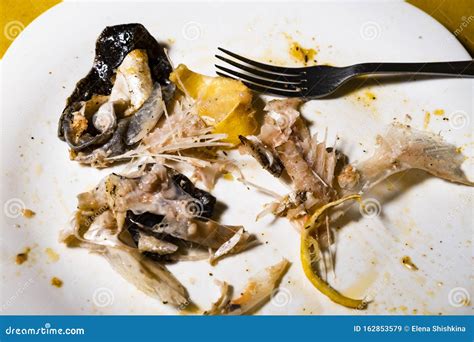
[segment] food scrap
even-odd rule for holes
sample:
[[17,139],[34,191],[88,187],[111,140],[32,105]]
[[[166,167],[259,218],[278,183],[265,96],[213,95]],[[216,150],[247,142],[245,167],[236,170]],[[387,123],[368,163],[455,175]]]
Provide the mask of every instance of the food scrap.
[[214,128],[214,133],[223,133],[228,135],[224,140],[235,145],[240,142],[238,138],[239,135],[250,135],[256,133],[258,126],[255,116],[255,111],[252,107],[252,93],[242,82],[222,77],[212,77],[202,75],[189,70],[185,65],[181,64],[170,74],[170,79],[179,89],[193,98],[196,102],[197,110],[200,117],[205,121],[207,125]]
[[218,300],[212,305],[211,309],[203,313],[206,315],[241,315],[253,313],[267,301],[271,297],[278,285],[282,277],[287,270],[290,264],[288,260],[284,259],[282,261],[261,271],[250,279],[238,298],[231,300],[232,288],[226,282],[217,282],[221,290],[221,294]]
[[27,261],[28,259],[29,254],[32,248],[26,247],[22,253],[17,254],[15,259],[16,263],[16,264],[20,265]]
[[58,137],[69,145],[71,158],[81,163],[103,168],[115,161],[108,158],[120,155],[133,148],[157,123],[164,111],[164,103],[172,96],[173,86],[168,79],[172,68],[164,49],[141,24],[126,24],[106,27],[97,40],[96,45],[96,54],[92,68],[86,76],[78,82],[61,115],[58,127]]
[[409,256],[404,256],[401,260],[402,264],[408,269],[412,271],[418,271],[418,267],[414,264]]
[[50,282],[52,286],[54,286],[58,288],[61,288],[63,285],[63,281],[60,279],[56,277],[52,277],[54,278],[51,278],[51,282]]
[[222,225],[212,219],[216,198],[204,190],[197,188],[186,176],[159,164],[145,164],[138,170],[128,174],[110,174],[92,191],[83,193],[78,196],[78,209],[75,214],[72,227],[65,229],[61,234],[61,240],[68,245],[80,246],[105,257],[114,269],[118,271],[125,279],[150,296],[175,306],[183,308],[191,302],[184,287],[167,268],[167,264],[182,260],[196,260],[209,259],[214,263],[225,256],[238,253],[246,248],[255,239],[240,226]]
[[60,257],[59,256],[52,248],[47,248],[46,247],[45,252],[47,256],[49,261],[52,262],[56,262],[58,261]]
[[357,199],[377,184],[387,179],[390,175],[410,169],[421,169],[435,176],[453,182],[472,186],[474,183],[468,180],[461,168],[464,158],[458,154],[455,146],[447,143],[438,135],[414,129],[409,126],[395,123],[390,126],[385,134],[378,136],[376,141],[378,146],[373,156],[356,164],[350,164],[345,156],[333,147],[327,146],[326,138],[320,140],[317,135],[311,136],[308,128],[299,111],[301,100],[291,99],[270,101],[266,106],[264,121],[259,135],[244,138],[248,147],[245,151],[256,159],[268,172],[279,179],[284,171],[291,180],[292,192],[269,204],[257,218],[269,213],[281,217],[285,217],[301,228],[301,260],[304,272],[308,279],[316,288],[335,302],[353,309],[365,309],[368,303],[364,300],[345,297],[324,280],[315,270],[314,266],[333,259],[329,246],[333,245],[331,223],[344,214],[344,210],[335,207],[350,199]]
[[428,128],[430,121],[431,117],[431,113],[429,112],[425,112],[424,117],[423,128],[426,129]]
[[[164,48],[140,23],[107,27],[98,38],[93,66],[89,73],[77,83],[60,117],[57,136],[69,145],[71,160],[98,168],[103,168],[122,162],[125,169],[108,174],[96,187],[77,196],[78,204],[71,225],[61,231],[60,240],[68,246],[80,247],[102,256],[123,278],[150,297],[181,310],[196,310],[188,291],[168,268],[169,264],[185,261],[207,261],[213,266],[222,259],[237,255],[259,241],[237,222],[233,225],[219,223],[216,207],[217,199],[211,192],[218,177],[229,180],[240,173],[238,180],[272,195],[275,200],[267,205],[257,218],[270,214],[288,219],[300,232],[300,262],[306,278],[320,292],[334,302],[352,309],[365,309],[369,304],[366,298],[350,298],[334,288],[323,274],[334,269],[336,234],[335,222],[344,215],[349,206],[357,203],[364,211],[363,196],[375,186],[394,174],[411,169],[419,169],[450,182],[473,186],[460,167],[466,158],[457,147],[444,141],[442,136],[397,123],[390,124],[384,133],[377,136],[375,153],[367,159],[351,163],[348,157],[338,149],[338,138],[332,144],[325,135],[313,135],[300,111],[303,99],[292,98],[268,101],[264,107],[261,127],[256,118],[255,95],[244,83],[226,77],[211,77],[194,72],[181,63],[174,69]],[[217,282],[222,294],[205,314],[233,315],[253,313],[269,301],[290,264],[284,259],[253,276],[237,298],[232,299],[232,285],[224,281]],[[281,195],[245,180],[236,159],[225,151],[238,146],[240,152],[252,157],[270,174],[289,186],[291,192]],[[289,52],[294,59],[307,65],[315,63],[316,49],[307,49],[292,40]],[[357,98],[367,105],[378,98],[374,93],[367,91]],[[409,257],[404,257],[401,262],[410,270],[419,270]],[[60,258],[51,248],[45,248],[49,261],[54,262]],[[29,249],[17,255],[17,264],[27,261]],[[52,286],[61,287],[63,282],[55,277],[51,279]],[[428,126],[431,113],[425,112],[424,129]],[[436,110],[433,115],[442,115],[444,111]]]
[[310,48],[305,48],[301,46],[302,45],[297,42],[292,41],[294,42],[291,42],[289,48],[289,52],[293,59],[298,62],[302,63],[306,66],[307,65],[311,65],[315,64],[315,57],[317,53],[316,49]]
[[24,208],[26,209],[22,209],[22,212],[21,210],[23,217],[24,217],[29,219],[34,217],[36,214],[35,212],[30,209]]
[[371,91],[367,91],[366,90],[365,95],[367,98],[367,99],[371,100],[375,100],[377,99],[376,95],[372,92]]

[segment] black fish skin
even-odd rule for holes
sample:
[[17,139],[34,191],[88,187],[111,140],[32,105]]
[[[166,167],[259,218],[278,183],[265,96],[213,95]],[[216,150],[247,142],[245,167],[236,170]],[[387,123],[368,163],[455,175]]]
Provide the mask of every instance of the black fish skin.
[[[164,215],[155,214],[147,212],[139,214],[135,214],[132,210],[127,210],[124,227],[130,234],[136,246],[138,246],[139,234],[142,233],[153,236],[159,239],[173,243],[178,245],[184,241],[169,235],[156,233],[152,231],[153,227],[161,223],[165,217]],[[199,206],[199,211],[196,215],[196,219],[202,220],[211,219],[216,202],[216,198],[211,194],[206,191],[196,187],[189,178],[173,169],[167,167],[168,175],[173,183],[184,192],[191,196]],[[143,252],[143,254],[155,260],[167,260],[169,256],[165,255],[161,255],[149,252]],[[147,164],[147,167],[152,167],[152,164]]]
[[175,184],[185,192],[195,199],[199,207],[198,209],[200,210],[198,218],[211,218],[216,202],[216,198],[212,195],[206,191],[195,187],[191,180],[184,175],[173,170],[171,178],[174,184]]
[[[138,247],[139,240],[140,236],[140,232],[145,234],[154,236],[159,239],[166,240],[170,240],[170,237],[166,236],[161,236],[156,234],[151,231],[151,228],[155,225],[161,223],[164,217],[163,215],[157,215],[147,212],[142,214],[136,215],[130,210],[126,211],[125,228],[129,232],[136,247]],[[166,261],[168,258],[168,256],[149,252],[143,252],[142,254],[156,261]],[[139,224],[142,226],[140,228]]]
[[136,245],[138,245],[139,235],[139,224],[146,228],[150,229],[157,224],[161,223],[164,217],[163,215],[158,215],[146,212],[142,214],[134,214],[132,210],[127,210],[126,215],[125,223],[125,227],[130,233]]
[[[162,105],[162,94],[161,87],[155,84],[152,94],[148,98],[132,117],[125,136],[125,141],[128,146],[133,145],[138,141],[142,139],[140,136],[144,132],[148,133],[154,127],[159,120],[163,112],[163,110],[161,112],[157,112],[157,109],[163,109]],[[151,122],[153,125],[153,127],[146,125]]]
[[111,130],[101,133],[97,133],[97,130],[93,127],[89,127],[87,131],[93,131],[93,134],[87,132],[88,134],[82,136],[80,142],[76,144],[72,142],[74,139],[73,137],[74,133],[72,127],[71,128],[73,113],[79,110],[81,106],[79,102],[75,102],[65,109],[61,117],[65,119],[61,122],[59,126],[59,130],[62,130],[63,134],[62,140],[65,140],[71,147],[75,151],[79,151],[87,149],[89,147],[98,145],[106,143],[112,136],[114,132],[115,127]]
[[169,84],[169,75],[172,71],[172,67],[163,48],[156,40],[146,29],[143,25],[137,23],[108,26],[102,32],[97,40],[94,63],[92,68],[86,76],[78,82],[72,94],[67,100],[67,104],[63,112],[59,121],[58,132],[58,137],[64,141],[64,135],[63,122],[67,113],[69,108],[76,102],[89,100],[94,94],[101,95],[109,95],[113,86],[112,82],[112,78],[115,74],[116,70],[128,53],[136,49],[141,49],[146,50],[152,78],[153,81],[159,83],[164,86]]

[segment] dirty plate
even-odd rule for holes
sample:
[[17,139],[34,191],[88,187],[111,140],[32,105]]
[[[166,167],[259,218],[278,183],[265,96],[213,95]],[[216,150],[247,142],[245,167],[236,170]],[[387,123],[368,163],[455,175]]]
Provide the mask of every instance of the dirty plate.
[[[333,4],[329,3],[144,3],[64,2],[46,12],[25,29],[10,47],[2,61],[1,166],[1,311],[10,314],[176,314],[174,309],[149,298],[130,285],[111,269],[106,261],[81,249],[68,249],[58,243],[58,231],[67,224],[76,205],[76,194],[93,186],[110,170],[100,171],[69,161],[65,144],[56,137],[56,125],[66,99],[77,81],[84,76],[92,64],[95,39],[106,25],[133,22],[142,23],[159,40],[168,46],[174,64],[182,63],[199,72],[213,75],[217,47],[221,46],[255,59],[276,64],[299,65],[288,50],[294,42],[318,51],[314,58],[321,64],[342,65],[372,61],[426,61],[465,60],[471,58],[454,36],[428,15],[403,2]],[[260,246],[211,266],[205,261],[183,262],[169,268],[186,287],[198,306],[205,309],[219,295],[214,279],[226,280],[240,290],[252,274],[286,257],[293,263],[282,282],[280,290],[259,313],[270,314],[470,314],[469,294],[473,291],[472,272],[473,189],[429,177],[421,172],[409,172],[392,178],[373,192],[362,215],[338,232],[336,276],[329,274],[330,281],[345,294],[373,299],[366,311],[352,311],[334,304],[315,290],[305,278],[300,265],[298,233],[284,220],[273,220],[270,216],[255,223],[255,216],[270,199],[234,181],[220,180],[213,193],[228,206],[222,217],[223,223],[242,224],[263,242]],[[446,140],[459,146],[468,157],[464,167],[470,179],[474,178],[472,133],[473,123],[472,80],[420,78],[409,82],[404,78],[353,83],[334,98],[308,102],[302,109],[313,131],[323,134],[327,127],[329,141],[338,141],[338,147],[355,162],[372,154],[376,135],[393,121],[405,122],[416,128],[442,134]],[[250,180],[284,194],[287,190],[248,158],[241,157],[245,172]],[[28,261],[16,265],[15,256],[30,247]],[[410,270],[401,263],[402,257],[409,257],[419,270]],[[21,209],[30,209],[36,213],[31,219],[22,214]],[[60,288],[51,284],[54,277],[63,282]]]

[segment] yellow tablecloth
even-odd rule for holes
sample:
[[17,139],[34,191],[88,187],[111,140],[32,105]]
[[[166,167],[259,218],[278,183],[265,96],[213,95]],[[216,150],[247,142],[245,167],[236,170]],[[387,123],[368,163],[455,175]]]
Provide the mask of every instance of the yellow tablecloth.
[[474,0],[408,0],[408,2],[421,9],[432,16],[452,32],[466,48],[473,57],[474,55]]
[[2,57],[10,45],[26,26],[42,13],[44,12],[61,1],[62,0],[0,0],[0,26],[2,29],[2,33],[0,41],[0,58]]

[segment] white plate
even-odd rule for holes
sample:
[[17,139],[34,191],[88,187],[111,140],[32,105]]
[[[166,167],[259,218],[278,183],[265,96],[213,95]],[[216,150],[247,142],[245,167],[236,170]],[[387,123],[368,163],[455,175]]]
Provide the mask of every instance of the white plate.
[[[213,76],[216,48],[221,46],[257,59],[290,64],[287,34],[306,47],[317,47],[317,62],[342,65],[371,61],[437,61],[470,59],[469,55],[452,35],[428,15],[403,2],[299,3],[192,3],[66,3],[53,7],[26,28],[7,51],[2,63],[1,195],[4,208],[1,227],[1,312],[11,314],[175,314],[175,310],[147,297],[117,275],[104,260],[81,249],[68,249],[57,242],[59,230],[66,225],[76,205],[75,195],[93,186],[108,172],[80,166],[68,160],[67,146],[56,137],[57,120],[76,82],[86,74],[92,63],[95,39],[106,25],[140,21],[158,39],[165,43],[171,39],[170,54],[175,65],[182,62],[197,71]],[[363,218],[344,227],[338,235],[336,280],[331,280],[339,290],[354,296],[367,295],[375,300],[366,311],[355,312],[334,304],[315,290],[303,276],[298,257],[298,233],[284,220],[273,221],[271,216],[255,223],[255,216],[269,199],[236,182],[221,180],[213,193],[229,206],[222,218],[224,223],[243,224],[264,242],[261,246],[227,259],[212,267],[205,262],[182,262],[169,268],[188,289],[193,300],[203,309],[218,295],[213,279],[227,280],[239,290],[251,274],[286,257],[294,263],[283,280],[280,294],[259,312],[266,314],[470,314],[471,307],[457,305],[459,298],[472,292],[472,189],[429,177],[418,171],[391,179],[391,190],[374,194],[381,203],[381,214],[372,219]],[[413,127],[439,132],[449,141],[463,147],[469,158],[464,165],[469,177],[473,178],[472,110],[473,80],[421,78],[413,82],[396,81],[370,85],[338,98],[310,102],[304,106],[304,115],[313,122],[312,131],[323,132],[327,126],[331,142],[337,134],[342,138],[339,147],[355,161],[371,154],[376,134],[394,119],[404,122],[408,113]],[[282,193],[286,190],[248,158],[246,173],[250,179]],[[17,202],[35,211],[37,215],[31,219],[15,215],[14,206]],[[13,258],[27,246],[32,247],[30,259],[20,267]],[[418,272],[408,270],[399,261],[406,254],[420,267]],[[61,255],[58,262],[49,262],[44,248],[51,248]],[[65,281],[62,289],[50,286],[53,275]],[[434,109],[443,109],[449,121],[433,114]],[[425,111],[431,112],[431,122],[424,128]],[[368,101],[368,90],[376,95],[376,100]]]

